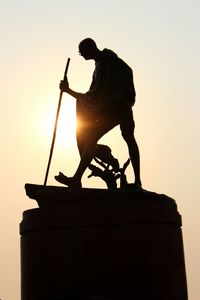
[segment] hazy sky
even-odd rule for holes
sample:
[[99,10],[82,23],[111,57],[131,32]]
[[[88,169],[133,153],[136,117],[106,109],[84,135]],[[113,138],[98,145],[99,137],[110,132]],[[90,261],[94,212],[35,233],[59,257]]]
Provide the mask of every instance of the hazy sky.
[[[199,1],[171,0],[130,0],[124,1],[54,0],[7,0],[0,3],[1,37],[0,58],[1,80],[0,98],[1,104],[0,114],[1,138],[1,168],[0,245],[0,299],[5,300],[20,300],[20,272],[19,227],[23,211],[37,205],[25,196],[24,187],[25,182],[43,184],[52,135],[53,126],[59,95],[58,83],[62,79],[67,57],[71,57],[71,61],[68,76],[71,87],[82,92],[87,91],[90,84],[94,64],[83,60],[78,54],[77,45],[84,37],[93,37],[101,50],[105,47],[112,49],[133,68],[137,97],[134,112],[136,123],[136,134],[141,154],[141,167],[143,187],[149,190],[168,195],[176,200],[183,222],[183,230],[189,294],[191,300],[200,300],[199,274],[200,270],[199,255],[200,251],[199,218],[199,175],[200,165],[199,114],[200,102],[199,81],[200,25],[199,16],[200,6]],[[73,123],[75,102],[73,98],[64,96],[58,137],[53,158],[48,184],[57,184],[52,177],[60,171],[72,176],[78,162],[78,154],[74,138],[74,125],[69,126],[68,120]],[[125,145],[120,135],[119,129],[115,129],[101,140],[113,148],[113,152],[123,165],[128,155]],[[94,186],[104,187],[100,180],[87,179],[88,171],[84,177],[84,187]],[[128,174],[129,180],[132,180],[130,167]]]

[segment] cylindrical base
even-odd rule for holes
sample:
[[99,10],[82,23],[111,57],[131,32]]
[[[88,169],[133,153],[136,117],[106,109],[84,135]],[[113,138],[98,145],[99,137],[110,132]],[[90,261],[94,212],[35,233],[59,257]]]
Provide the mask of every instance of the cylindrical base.
[[98,200],[88,199],[82,202],[73,200],[71,203],[51,206],[24,211],[21,227],[21,264],[22,300],[59,300],[84,299],[113,300],[119,299],[124,300],[128,299],[143,300],[187,300],[187,290],[180,216],[177,211],[175,201],[163,195],[158,195],[154,193],[139,195],[132,197],[130,192],[127,197],[114,199],[108,191],[107,199]]

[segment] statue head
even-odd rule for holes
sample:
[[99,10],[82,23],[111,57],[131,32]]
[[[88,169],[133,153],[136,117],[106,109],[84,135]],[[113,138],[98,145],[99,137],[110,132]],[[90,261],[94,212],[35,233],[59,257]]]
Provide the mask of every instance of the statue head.
[[91,59],[95,59],[97,56],[99,52],[99,49],[98,49],[96,44],[94,40],[90,38],[85,38],[87,39],[82,40],[79,45],[79,51],[80,55],[84,57],[87,60]]

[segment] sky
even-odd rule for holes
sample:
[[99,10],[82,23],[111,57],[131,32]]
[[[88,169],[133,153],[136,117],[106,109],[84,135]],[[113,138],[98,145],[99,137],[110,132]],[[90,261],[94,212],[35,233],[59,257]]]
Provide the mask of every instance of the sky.
[[[199,199],[200,142],[199,138],[200,128],[199,120],[200,98],[199,80],[200,26],[199,14],[200,6],[199,1],[161,0],[117,0],[85,1],[47,0],[7,0],[0,3],[1,36],[0,59],[1,80],[0,99],[0,126],[1,150],[0,163],[2,172],[1,179],[0,224],[0,300],[20,300],[20,245],[19,224],[24,210],[37,207],[36,203],[25,195],[24,183],[43,184],[49,153],[59,93],[59,81],[62,79],[67,58],[71,58],[68,75],[70,87],[81,92],[88,91],[94,66],[92,61],[86,62],[78,54],[78,43],[86,37],[94,38],[100,49],[108,48],[114,51],[132,67],[137,96],[134,111],[136,126],[135,134],[140,149],[141,159],[141,174],[144,188],[159,193],[163,193],[175,199],[183,222],[183,234],[189,296],[191,300],[200,300],[199,274],[200,270]],[[55,185],[54,175],[61,171],[72,177],[79,160],[74,134],[75,126],[75,99],[65,94],[62,100],[61,113],[57,137],[49,176],[48,184]],[[121,137],[119,129],[115,128],[102,139],[102,143],[109,145],[122,165],[128,157],[126,146]],[[84,187],[106,187],[98,178],[89,179],[87,170],[83,180]],[[127,172],[129,181],[133,181],[131,167]]]

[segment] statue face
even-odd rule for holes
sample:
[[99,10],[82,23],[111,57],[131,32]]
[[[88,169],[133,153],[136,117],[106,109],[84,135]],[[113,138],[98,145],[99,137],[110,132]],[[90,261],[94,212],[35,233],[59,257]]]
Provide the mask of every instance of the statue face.
[[92,52],[91,49],[84,47],[79,47],[79,53],[85,60],[89,60],[94,58],[93,54],[93,50]]
[[81,49],[81,51],[79,48],[79,54],[84,58],[86,59],[84,60],[92,59],[91,55],[90,55],[89,51],[88,51],[84,49],[85,50]]

